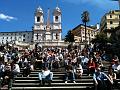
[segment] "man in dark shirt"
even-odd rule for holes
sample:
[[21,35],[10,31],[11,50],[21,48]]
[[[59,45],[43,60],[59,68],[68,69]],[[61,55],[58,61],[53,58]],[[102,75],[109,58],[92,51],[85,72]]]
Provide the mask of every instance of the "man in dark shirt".
[[75,74],[73,68],[74,67],[70,64],[69,63],[66,67],[65,80],[65,84],[67,84],[68,79],[72,81],[74,82],[72,83],[76,83],[75,80]]

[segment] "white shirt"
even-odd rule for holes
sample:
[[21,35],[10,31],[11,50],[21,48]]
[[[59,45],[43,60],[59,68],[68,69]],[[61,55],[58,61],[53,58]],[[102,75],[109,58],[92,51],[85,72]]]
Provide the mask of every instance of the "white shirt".
[[15,65],[13,71],[18,72],[20,72],[20,69],[18,64],[13,64]]
[[0,73],[1,71],[4,72],[5,70],[4,69],[5,65],[1,64],[0,65]]
[[50,74],[50,70],[44,71],[43,69],[42,73],[44,77],[45,75],[45,77],[49,75]]
[[117,70],[120,70],[120,65],[118,65]]

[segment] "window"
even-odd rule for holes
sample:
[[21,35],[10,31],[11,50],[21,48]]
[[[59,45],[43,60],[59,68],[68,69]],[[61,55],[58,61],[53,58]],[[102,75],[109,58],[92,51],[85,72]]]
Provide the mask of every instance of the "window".
[[24,33],[23,37],[27,36],[25,35]]
[[38,32],[36,36],[36,37],[38,41]]
[[5,38],[8,39],[8,37]]
[[25,41],[25,39],[22,40]]
[[120,14],[119,17],[120,19]]
[[55,16],[55,21],[58,21],[58,16]]
[[37,22],[40,22],[40,17],[37,17]]
[[112,11],[112,14],[114,14],[114,11]]
[[56,36],[56,39],[58,39],[59,34],[58,36],[57,32],[55,36]]
[[110,15],[110,18],[112,18],[112,15]]
[[110,24],[113,24],[113,21],[110,21]]
[[4,37],[3,38],[4,40]]

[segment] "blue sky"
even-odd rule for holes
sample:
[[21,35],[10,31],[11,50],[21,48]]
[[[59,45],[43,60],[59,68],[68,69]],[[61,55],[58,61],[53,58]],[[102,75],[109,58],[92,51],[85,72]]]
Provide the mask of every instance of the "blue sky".
[[[50,8],[51,14],[51,18],[52,16],[52,11],[57,5],[57,0],[0,0],[0,32],[21,31],[27,31],[25,30],[31,31],[34,24],[34,14],[36,7],[38,7],[40,5],[44,12],[45,17],[47,14],[47,9]],[[106,13],[111,10],[115,10],[118,9],[118,2],[114,2],[109,0],[58,0],[59,2],[59,4],[58,4],[61,9],[62,13],[62,26],[63,30],[62,31],[62,35],[63,37],[67,34],[68,30],[72,29],[77,26],[77,25],[82,24],[81,17],[82,12],[86,10],[90,13],[90,22],[87,24],[90,25],[95,25],[95,24],[100,22],[101,17]]]

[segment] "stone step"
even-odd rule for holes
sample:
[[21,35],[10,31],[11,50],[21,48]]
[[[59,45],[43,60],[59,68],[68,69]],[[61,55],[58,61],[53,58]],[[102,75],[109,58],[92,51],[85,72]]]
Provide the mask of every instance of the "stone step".
[[12,90],[62,90],[60,89],[65,90],[73,90],[71,89],[80,90],[93,90],[93,87],[83,86],[58,86],[54,87],[13,87]]
[[[67,84],[63,83],[51,83],[51,86],[55,86],[53,87],[60,86],[93,86],[93,82],[89,82],[88,84],[88,82],[84,83],[75,83],[75,84],[72,82],[68,82]],[[13,83],[13,87],[40,87],[39,83]]]
[[[47,90],[62,90],[60,89],[70,90],[74,89],[79,90],[94,90],[93,87],[94,85],[93,80],[93,76],[88,76],[87,73],[87,69],[84,69],[83,76],[82,75],[81,79],[77,79],[75,80],[76,82],[75,84],[72,82],[68,80],[68,83],[67,84],[63,83],[66,81],[64,81],[65,71],[63,69],[60,71],[56,71],[52,70],[53,74],[53,80],[51,84],[51,86],[46,85],[44,86],[40,86],[39,83],[38,73],[42,71],[38,69],[33,71],[30,73],[30,77],[22,77],[22,73],[23,69],[21,69],[21,71],[19,75],[17,75],[19,76],[15,78],[15,82],[13,84],[12,90],[44,90],[42,89]],[[106,65],[105,67],[105,71],[103,72],[107,73],[108,72],[107,69],[108,71],[109,62],[105,62],[104,65]],[[119,79],[118,81],[120,81]]]
[[[36,83],[40,81],[38,80],[33,80],[29,79],[25,80],[24,79],[22,80],[15,80],[15,83]],[[93,79],[76,79],[75,81],[80,83],[81,82],[93,82]],[[58,83],[66,81],[64,80],[58,79],[54,80],[54,78],[52,82],[54,83],[54,82]]]
[[[34,78],[35,80],[38,79],[38,75],[36,76],[24,77],[15,77],[16,80],[20,80],[18,79],[22,80],[23,79],[24,80],[29,79],[33,80]],[[82,79],[92,79],[94,77],[92,76],[85,75],[80,78]],[[59,79],[57,78],[61,79],[64,79],[64,75],[60,76],[61,75],[55,76],[54,74],[53,79]]]

